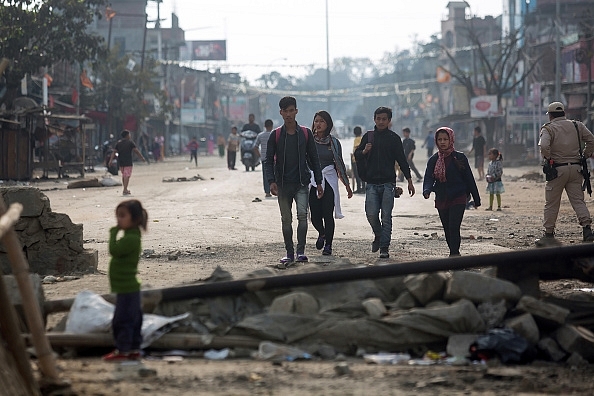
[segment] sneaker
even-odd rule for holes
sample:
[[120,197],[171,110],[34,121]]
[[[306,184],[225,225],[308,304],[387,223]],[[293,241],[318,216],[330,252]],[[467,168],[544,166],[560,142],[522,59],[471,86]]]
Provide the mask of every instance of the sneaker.
[[294,254],[286,254],[288,255],[280,259],[280,263],[282,264],[286,264],[294,262],[295,256],[294,258]]
[[323,249],[322,255],[331,255],[332,253],[332,246],[330,245],[325,245]]
[[389,251],[387,247],[386,248],[382,248],[380,249],[380,253],[379,258],[389,258]]
[[131,360],[131,356],[129,352],[121,352],[116,349],[115,350],[103,356],[102,359],[105,361],[117,362],[120,361],[126,361]]
[[380,247],[379,245],[380,241],[379,238],[376,237],[373,241],[372,244],[372,252],[374,253],[378,251]]
[[325,241],[325,237],[323,236],[318,236],[316,243],[316,245],[315,245],[317,250],[321,250],[324,246]]
[[498,206],[497,211],[502,211],[501,207],[499,207]]
[[554,233],[550,232],[552,233],[545,233],[543,237],[535,241],[535,245],[538,247],[545,247],[560,246],[561,242],[554,237]]
[[492,211],[492,207],[491,206],[485,209],[487,211]]
[[129,359],[132,360],[141,360],[142,356],[142,351],[140,350],[133,350],[129,352]]
[[268,193],[264,196],[267,198],[269,198],[273,196],[269,193]]
[[308,257],[302,253],[298,253],[296,259],[297,262],[308,262]]

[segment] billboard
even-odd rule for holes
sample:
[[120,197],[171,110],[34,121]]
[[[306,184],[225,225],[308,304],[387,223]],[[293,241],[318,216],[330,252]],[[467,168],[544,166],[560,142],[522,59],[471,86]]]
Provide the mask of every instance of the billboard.
[[190,49],[190,60],[202,60],[206,61],[221,60],[226,60],[226,40],[201,40],[199,41],[192,41],[188,42]]
[[484,95],[471,98],[470,103],[470,114],[471,118],[483,118],[498,115],[497,95]]

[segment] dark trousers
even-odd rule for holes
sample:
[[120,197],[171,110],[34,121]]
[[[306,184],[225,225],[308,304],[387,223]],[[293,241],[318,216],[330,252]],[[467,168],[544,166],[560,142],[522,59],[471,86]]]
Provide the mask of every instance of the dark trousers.
[[142,342],[141,327],[142,327],[143,315],[141,307],[141,296],[140,292],[134,292],[130,293],[119,293],[116,297],[115,311],[112,321],[112,328],[116,348],[121,352],[128,352],[132,350],[139,350]]
[[[409,160],[407,160],[407,162],[411,171],[414,172],[414,173],[418,180],[423,178],[421,174],[420,174],[413,161],[412,158]],[[404,175],[402,171],[399,171],[399,174],[398,181],[402,182],[404,179]]]
[[266,160],[263,160],[262,163],[263,184],[265,194],[270,194],[270,187],[266,173],[265,168],[265,166]]
[[190,161],[191,163],[193,158],[197,167],[197,150],[190,150]]
[[460,229],[466,205],[462,204],[450,206],[450,208],[438,210],[439,215],[444,231],[447,243],[450,251],[450,255],[460,255],[459,251],[461,242]]
[[227,152],[227,156],[228,168],[231,169],[235,169],[236,160],[236,156],[237,152],[228,150]]
[[321,199],[317,199],[317,188],[314,187],[310,187],[309,199],[310,213],[312,225],[318,232],[320,236],[324,236],[325,238],[326,245],[332,245],[333,238],[335,230],[334,209],[334,192],[331,186],[325,181],[324,194]]
[[358,170],[357,164],[355,161],[351,161],[351,165],[353,172],[353,176],[355,179],[356,183],[356,187],[355,191],[357,191],[361,192],[366,189],[365,188],[365,182],[360,178]]

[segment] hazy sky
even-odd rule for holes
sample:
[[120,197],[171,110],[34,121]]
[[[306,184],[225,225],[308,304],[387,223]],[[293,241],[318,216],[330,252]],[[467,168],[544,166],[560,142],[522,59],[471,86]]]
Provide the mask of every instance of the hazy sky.
[[[186,40],[227,40],[227,62],[199,62],[194,65],[200,69],[220,67],[223,72],[238,72],[252,80],[275,69],[283,74],[304,75],[304,66],[313,64],[324,68],[326,64],[326,0],[163,0],[161,8],[162,27],[171,27],[171,12],[178,14],[180,27],[186,31]],[[339,57],[367,57],[378,61],[385,52],[409,48],[414,40],[427,41],[431,35],[440,32],[440,21],[447,17],[447,0],[327,0],[328,8],[329,49],[330,61]],[[489,15],[497,16],[502,13],[503,0],[467,0],[472,14],[480,16]],[[149,16],[156,16],[156,2],[149,2]]]

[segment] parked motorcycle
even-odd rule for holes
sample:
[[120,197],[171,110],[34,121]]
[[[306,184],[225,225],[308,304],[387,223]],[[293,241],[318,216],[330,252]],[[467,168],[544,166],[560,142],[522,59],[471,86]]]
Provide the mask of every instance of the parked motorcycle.
[[256,166],[260,165],[260,155],[255,143],[258,133],[250,130],[246,130],[248,131],[243,131],[239,134],[242,138],[240,148],[241,160],[247,172],[251,169],[253,172]]
[[106,168],[108,172],[117,177],[119,169],[117,153],[113,160],[109,163],[111,156],[115,149],[114,148],[115,145],[109,139],[103,142],[102,152],[103,150],[103,163]]

